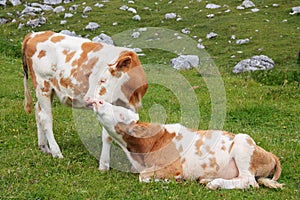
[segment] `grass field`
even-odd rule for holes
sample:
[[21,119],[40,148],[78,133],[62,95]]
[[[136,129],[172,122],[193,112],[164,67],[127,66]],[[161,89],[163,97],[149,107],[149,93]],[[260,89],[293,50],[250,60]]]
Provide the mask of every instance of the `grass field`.
[[[73,17],[68,19],[66,25],[60,25],[60,20],[64,20],[64,14],[45,11],[46,24],[34,29],[29,27],[17,28],[19,24],[36,17],[25,17],[25,21],[17,19],[17,11],[23,10],[23,5],[0,7],[0,16],[11,20],[16,18],[16,22],[9,22],[0,26],[0,98],[1,102],[0,129],[0,199],[169,199],[300,199],[300,83],[300,64],[298,58],[300,47],[300,15],[289,16],[292,7],[299,6],[299,1],[269,0],[261,0],[253,1],[260,10],[256,14],[248,10],[237,10],[236,8],[242,1],[223,0],[216,3],[228,6],[213,10],[205,9],[205,1],[150,1],[135,1],[135,4],[130,4],[126,1],[116,0],[105,3],[103,8],[92,7],[98,1],[78,1],[64,5],[66,9],[75,3],[79,6]],[[49,30],[58,31],[66,29],[91,39],[102,32],[112,36],[125,31],[142,27],[158,27],[179,32],[184,28],[188,28],[191,32],[188,36],[196,43],[199,38],[203,39],[203,43],[221,75],[226,94],[226,117],[222,129],[237,133],[241,132],[249,134],[262,147],[274,153],[280,158],[283,170],[279,182],[286,184],[283,190],[274,190],[265,188],[227,191],[223,190],[210,191],[192,181],[164,183],[138,183],[138,175],[114,169],[106,172],[98,172],[98,161],[85,147],[78,132],[72,109],[62,106],[55,99],[53,108],[54,122],[54,132],[65,159],[56,159],[44,154],[38,149],[36,127],[34,114],[27,115],[23,109],[23,76],[21,58],[21,42],[26,33],[32,31]],[[140,111],[142,121],[150,121],[151,113],[165,111],[168,123],[178,122],[180,118],[180,100],[167,88],[152,81],[143,100],[143,107]],[[212,102],[210,92],[203,78],[195,69],[173,73],[185,79],[194,90],[200,115],[198,129],[210,128]],[[236,75],[230,71],[240,60],[264,53],[276,62],[275,69]],[[176,56],[173,52],[152,48],[142,51],[147,55],[140,58],[143,65],[148,66],[154,65],[168,67],[169,59]],[[131,20],[134,14],[118,8],[125,4],[136,9],[143,20],[139,21]],[[231,35],[235,35],[238,39],[251,38],[249,43],[242,45],[229,42]],[[183,17],[181,22],[174,19],[164,20],[164,14],[174,12]],[[94,31],[83,30],[89,21],[97,22],[101,27]],[[86,19],[81,17],[83,8],[88,5],[93,8]],[[218,34],[217,38],[205,39],[206,34],[212,31]],[[215,18],[207,19],[206,14],[215,14]],[[113,26],[113,22],[118,22],[118,26]],[[271,6],[277,2],[278,7]],[[228,8],[232,12],[225,12]]]

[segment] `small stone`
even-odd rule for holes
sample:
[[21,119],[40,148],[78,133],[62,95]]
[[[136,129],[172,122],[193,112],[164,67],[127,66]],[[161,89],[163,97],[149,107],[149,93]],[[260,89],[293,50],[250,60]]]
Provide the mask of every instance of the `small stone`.
[[62,0],[44,0],[44,4],[55,5],[63,3],[62,2]]
[[83,13],[85,14],[93,10],[92,9],[90,6],[88,6],[84,8]]
[[180,55],[176,58],[171,59],[170,63],[173,68],[179,70],[186,69],[190,69],[190,68],[199,66],[200,60],[198,56],[196,55]]
[[63,34],[76,37],[81,37],[79,36],[73,31],[72,32],[68,30],[63,30],[59,32],[62,34]]
[[104,43],[112,45],[114,45],[114,42],[112,38],[106,34],[102,33],[101,34],[93,38],[92,41],[100,43]]
[[177,14],[175,13],[166,13],[165,15],[165,19],[171,19],[176,18]]
[[64,18],[68,18],[73,17],[73,14],[71,13],[65,13]]
[[104,4],[97,3],[93,6],[100,8],[104,7]]
[[84,28],[87,30],[94,30],[100,27],[100,25],[98,23],[94,22],[89,22],[87,26]]
[[208,14],[207,16],[208,18],[212,18],[216,15],[212,14]]
[[255,5],[252,1],[248,0],[244,0],[242,3],[242,6],[246,8],[256,7],[255,6]]
[[292,9],[292,13],[291,11],[290,15],[300,14],[300,6],[296,6],[298,7],[293,7]]
[[185,34],[190,34],[190,30],[187,28],[185,28],[180,31]]
[[130,12],[134,13],[135,15],[137,13],[136,9],[132,8],[131,8],[126,9]]
[[129,7],[126,5],[124,5],[122,6],[118,9],[123,10],[125,11],[128,10]]
[[205,8],[210,9],[217,9],[221,7],[221,6],[216,4],[210,3],[208,4],[207,4]]
[[206,37],[208,39],[214,38],[218,36],[219,35],[213,32],[211,32],[207,34]]
[[236,40],[236,44],[245,44],[250,42],[250,39],[248,38],[244,39],[242,39]]
[[54,11],[52,12],[58,13],[66,11],[64,10],[66,9],[62,6],[58,6],[52,10]]
[[132,17],[133,20],[140,21],[141,19],[142,18],[138,15],[136,15]]
[[131,36],[134,38],[138,38],[140,36],[140,32],[133,32]]

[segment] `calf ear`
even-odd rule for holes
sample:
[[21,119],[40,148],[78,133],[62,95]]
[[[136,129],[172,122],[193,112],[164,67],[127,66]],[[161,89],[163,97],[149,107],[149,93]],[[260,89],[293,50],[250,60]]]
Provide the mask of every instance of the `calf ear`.
[[132,60],[131,56],[126,56],[119,58],[120,59],[116,62],[118,62],[116,66],[117,70],[120,71],[127,72],[129,70]]

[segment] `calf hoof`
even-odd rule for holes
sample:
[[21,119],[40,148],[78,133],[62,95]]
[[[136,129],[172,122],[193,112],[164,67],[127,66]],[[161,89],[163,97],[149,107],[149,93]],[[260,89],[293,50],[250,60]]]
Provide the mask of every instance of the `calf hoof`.
[[105,163],[104,163],[100,161],[99,163],[99,167],[98,170],[101,171],[106,171],[110,170],[109,164]]
[[51,154],[51,152],[48,146],[46,145],[39,145],[39,149],[43,151],[43,152],[47,154]]
[[207,182],[206,187],[207,189],[214,190],[218,189],[220,186],[219,186],[212,181],[208,183]]
[[63,157],[62,153],[60,152],[52,152],[52,157],[54,158],[58,158],[62,159]]

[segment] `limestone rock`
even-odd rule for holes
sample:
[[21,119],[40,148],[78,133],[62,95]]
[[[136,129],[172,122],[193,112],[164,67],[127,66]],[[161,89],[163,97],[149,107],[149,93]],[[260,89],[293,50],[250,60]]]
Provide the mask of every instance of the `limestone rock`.
[[248,71],[266,70],[269,69],[274,68],[275,64],[273,60],[270,58],[264,55],[261,55],[257,56],[253,56],[252,58],[243,60],[238,63],[233,69],[233,73],[240,73]]
[[114,43],[113,39],[109,36],[103,33],[101,33],[101,34],[93,38],[92,41],[102,43],[111,44],[109,45],[114,45]]
[[199,66],[200,60],[198,56],[196,55],[180,55],[176,58],[174,58],[170,60],[170,63],[173,68],[177,70],[188,69]]

